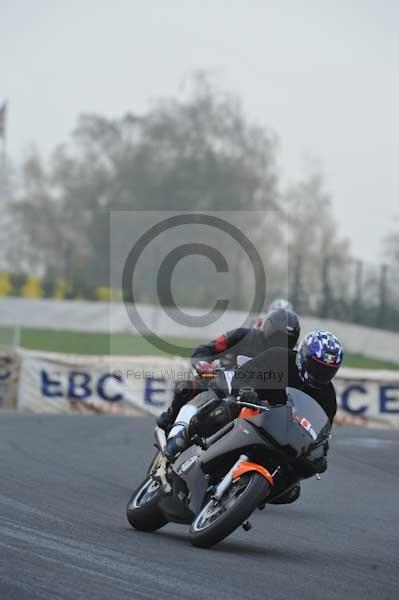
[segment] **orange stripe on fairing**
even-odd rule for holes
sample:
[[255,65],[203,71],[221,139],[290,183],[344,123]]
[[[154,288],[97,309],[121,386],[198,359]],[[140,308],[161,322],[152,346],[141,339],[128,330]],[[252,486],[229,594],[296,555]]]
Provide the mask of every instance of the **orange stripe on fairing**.
[[262,412],[258,409],[254,409],[249,407],[243,407],[240,412],[238,416],[238,418],[242,419],[246,419],[254,417],[259,415]]
[[274,485],[273,477],[268,470],[264,467],[255,463],[246,461],[240,464],[234,471],[232,475],[233,480],[238,478],[246,472],[255,471],[259,473],[272,485]]
[[216,353],[222,352],[228,348],[228,344],[227,339],[225,335],[221,335],[216,338],[215,343],[215,352],[218,352]]

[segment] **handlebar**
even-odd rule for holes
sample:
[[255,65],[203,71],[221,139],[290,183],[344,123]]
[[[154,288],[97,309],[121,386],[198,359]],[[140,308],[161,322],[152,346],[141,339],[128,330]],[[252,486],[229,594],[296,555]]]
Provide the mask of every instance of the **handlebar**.
[[266,411],[270,411],[270,409],[271,408],[260,405],[247,402],[242,402],[238,400],[237,403],[237,404],[250,408]]

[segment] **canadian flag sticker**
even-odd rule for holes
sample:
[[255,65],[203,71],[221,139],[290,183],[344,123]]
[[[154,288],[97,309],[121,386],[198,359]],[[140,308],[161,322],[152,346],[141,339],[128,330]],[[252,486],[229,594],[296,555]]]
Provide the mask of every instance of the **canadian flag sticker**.
[[305,418],[302,418],[300,422],[300,424],[306,431],[310,431],[310,430],[312,427],[311,423]]

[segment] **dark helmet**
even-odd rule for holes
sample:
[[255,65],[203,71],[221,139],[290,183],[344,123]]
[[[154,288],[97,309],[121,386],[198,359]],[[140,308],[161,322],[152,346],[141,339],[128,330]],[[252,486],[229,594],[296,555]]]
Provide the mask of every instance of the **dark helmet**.
[[264,320],[261,328],[265,338],[268,343],[269,347],[283,347],[293,349],[296,344],[300,334],[300,326],[298,316],[294,311],[282,308],[279,308],[268,313]]
[[297,354],[296,361],[300,377],[306,383],[314,387],[318,388],[331,382],[342,363],[343,359],[343,348],[341,343],[336,336],[327,331],[311,331],[301,342]]
[[268,312],[281,308],[288,310],[293,310],[293,305],[287,300],[282,298],[278,298],[273,301],[270,305],[268,309]]

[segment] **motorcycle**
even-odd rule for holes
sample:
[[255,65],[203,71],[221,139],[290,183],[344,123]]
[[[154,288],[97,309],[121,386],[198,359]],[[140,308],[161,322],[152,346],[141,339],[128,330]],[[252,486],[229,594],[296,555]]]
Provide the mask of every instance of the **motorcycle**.
[[154,532],[170,522],[190,525],[189,538],[194,546],[208,548],[223,540],[241,525],[246,530],[250,529],[249,517],[258,508],[263,509],[266,504],[277,500],[298,485],[299,481],[317,473],[313,466],[324,456],[325,445],[330,437],[331,425],[325,412],[313,398],[298,389],[286,387],[287,400],[285,404],[269,406],[254,404],[237,400],[241,407],[238,417],[207,438],[194,436],[191,445],[170,462],[165,458],[166,434],[161,428],[155,426],[155,436],[157,452],[144,480],[131,496],[127,506],[127,518],[131,526],[139,531]]

